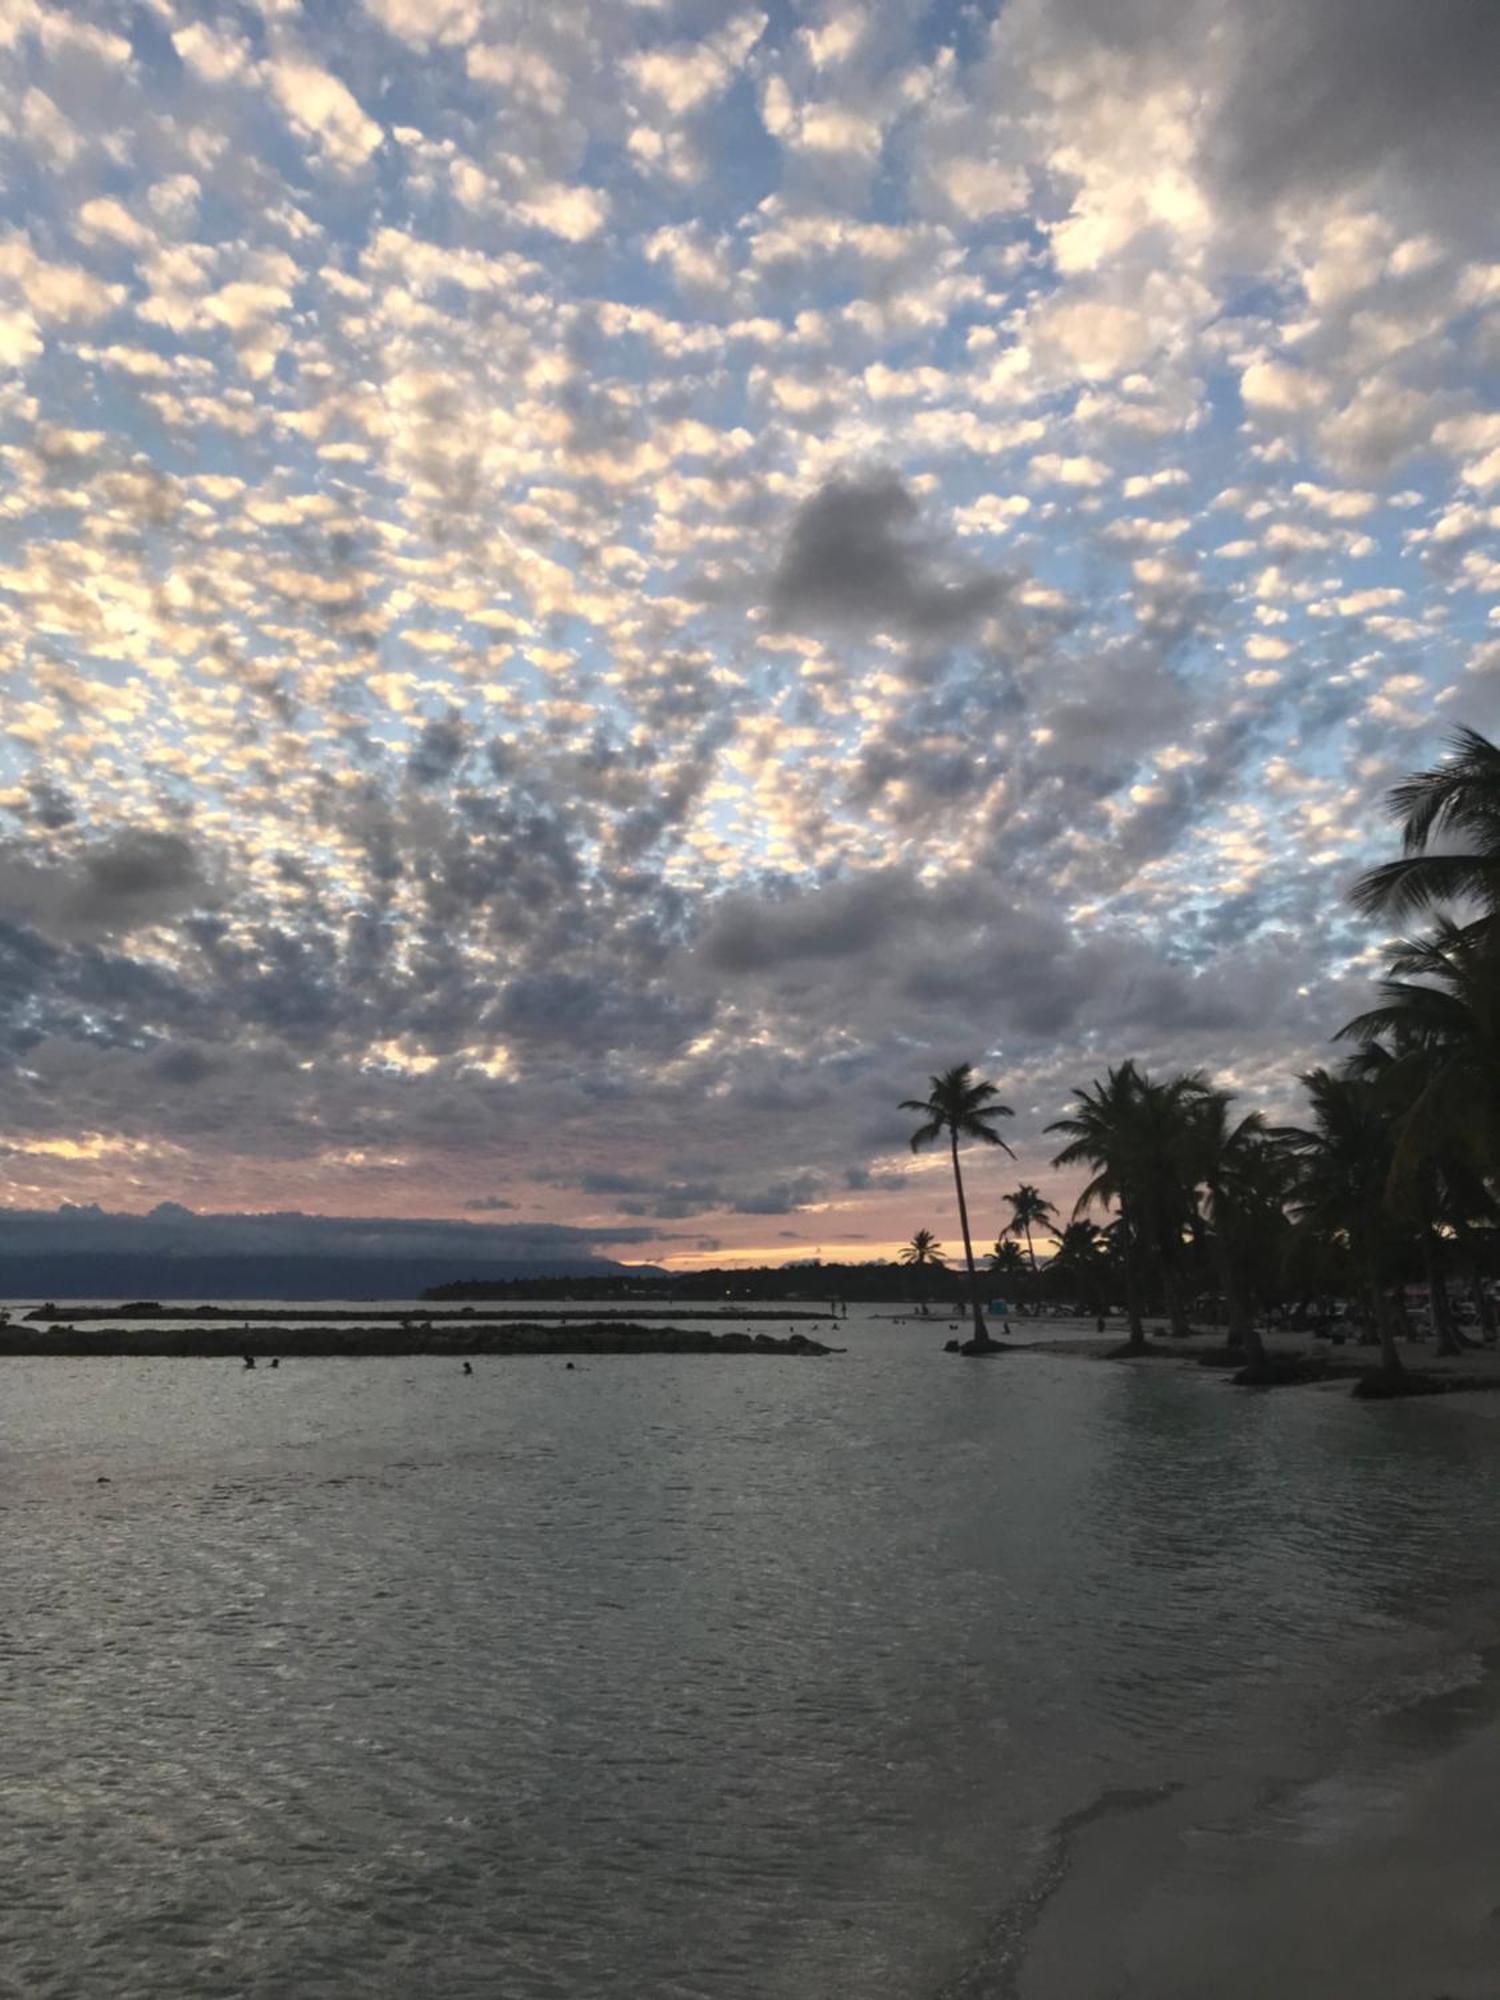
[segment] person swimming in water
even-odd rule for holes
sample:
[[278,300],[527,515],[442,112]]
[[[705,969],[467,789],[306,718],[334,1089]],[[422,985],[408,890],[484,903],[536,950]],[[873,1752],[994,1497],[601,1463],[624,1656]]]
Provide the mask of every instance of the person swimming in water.
[[247,1354],[243,1357],[245,1370],[253,1370],[256,1365],[255,1357],[251,1354]]
[[462,1365],[462,1373],[466,1376],[472,1376],[474,1371],[470,1362],[465,1360]]

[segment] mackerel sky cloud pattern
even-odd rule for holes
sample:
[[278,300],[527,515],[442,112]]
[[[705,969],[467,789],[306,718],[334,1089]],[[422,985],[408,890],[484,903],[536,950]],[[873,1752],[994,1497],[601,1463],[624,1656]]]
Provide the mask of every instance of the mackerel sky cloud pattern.
[[1500,10],[1473,0],[1010,0],[998,7],[394,0],[56,7],[0,0],[0,1050],[0,1196],[17,1212],[80,1203],[485,1221],[487,1242],[557,1224],[628,1256],[872,1254],[943,1214],[932,1162],[907,1160],[895,1101],[963,1058],[1001,1076],[1022,1163],[977,1169],[980,1208],[1019,1175],[1049,1185],[1040,1127],[1104,1060],[1201,1063],[1269,1105],[1361,999],[1378,942],[1343,904],[1348,880],[1385,843],[1378,798],[1458,721],[1500,727]]

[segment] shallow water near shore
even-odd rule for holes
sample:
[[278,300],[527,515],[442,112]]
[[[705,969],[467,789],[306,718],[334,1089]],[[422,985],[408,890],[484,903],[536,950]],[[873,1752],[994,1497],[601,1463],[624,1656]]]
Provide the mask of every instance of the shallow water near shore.
[[1374,1715],[1471,1676],[1499,1577],[1500,1433],[1488,1409],[1417,1404],[1375,1410],[1319,1391],[1246,1396],[1194,1371],[1098,1365],[1038,1354],[972,1364],[938,1352],[948,1328],[850,1314],[843,1358],[639,1356],[564,1369],[547,1359],[431,1360],[292,1361],[251,1374],[226,1361],[14,1360],[0,1376],[7,1728],[0,1742],[0,1991],[34,1996],[309,1995],[723,1996],[1002,1994],[1016,1973],[1036,1903],[1068,1863],[1065,1829],[1153,1794],[1303,1773]]

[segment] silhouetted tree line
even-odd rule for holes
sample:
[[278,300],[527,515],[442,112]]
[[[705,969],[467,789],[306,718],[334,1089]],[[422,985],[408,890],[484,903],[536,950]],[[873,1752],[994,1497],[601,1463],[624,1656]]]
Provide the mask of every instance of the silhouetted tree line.
[[[1467,1343],[1455,1298],[1467,1295],[1481,1337],[1495,1340],[1495,1313],[1484,1282],[1495,1273],[1500,1224],[1500,749],[1474,730],[1459,729],[1447,760],[1398,784],[1388,802],[1402,833],[1402,855],[1364,875],[1352,893],[1360,911],[1389,919],[1428,918],[1430,929],[1392,943],[1375,1005],[1337,1031],[1343,1059],[1303,1074],[1304,1122],[1274,1127],[1199,1070],[1154,1077],[1130,1059],[1076,1090],[1070,1111],[1046,1129],[1065,1140],[1052,1165],[1086,1169],[1090,1176],[1045,1268],[1013,1241],[1047,1219],[1033,1187],[1007,1197],[1013,1218],[993,1254],[990,1286],[1001,1276],[1032,1299],[1122,1304],[1132,1349],[1146,1346],[1145,1319],[1160,1315],[1181,1338],[1210,1310],[1255,1371],[1269,1367],[1260,1322],[1278,1309],[1304,1324],[1331,1298],[1348,1302],[1363,1337],[1379,1347],[1389,1383],[1404,1375],[1397,1339],[1408,1328],[1407,1285],[1426,1285],[1436,1351],[1454,1355]],[[929,1099],[902,1107],[926,1112],[913,1149],[946,1132],[951,1145],[977,1347],[988,1344],[963,1197],[958,1139],[996,1139],[985,1122],[1008,1114],[991,1086],[963,1065],[932,1079]]]

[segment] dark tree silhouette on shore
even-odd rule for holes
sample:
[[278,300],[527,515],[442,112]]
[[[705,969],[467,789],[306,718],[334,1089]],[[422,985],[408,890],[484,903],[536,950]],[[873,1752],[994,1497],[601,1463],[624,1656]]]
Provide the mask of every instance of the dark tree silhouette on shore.
[[1024,1237],[1031,1274],[1037,1276],[1038,1266],[1032,1235],[1033,1225],[1055,1234],[1057,1215],[1054,1205],[1044,1198],[1034,1185],[1023,1183],[1015,1190],[1002,1197],[1012,1211],[1012,1218],[1002,1235]]
[[917,1230],[911,1240],[899,1253],[898,1262],[915,1270],[918,1289],[919,1309],[925,1313],[928,1308],[927,1272],[946,1268],[946,1256],[939,1241],[931,1231],[924,1228]]

